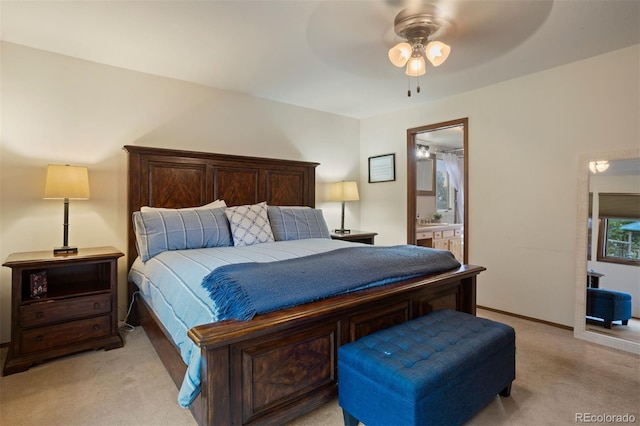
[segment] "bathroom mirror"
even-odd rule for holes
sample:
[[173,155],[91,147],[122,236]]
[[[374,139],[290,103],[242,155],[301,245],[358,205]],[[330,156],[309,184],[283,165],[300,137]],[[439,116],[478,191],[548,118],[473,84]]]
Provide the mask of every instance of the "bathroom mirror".
[[436,196],[435,179],[435,165],[434,158],[426,158],[424,159],[419,159],[416,164],[416,187],[418,196]]
[[[640,267],[614,263],[603,263],[597,254],[603,238],[598,216],[598,194],[602,192],[607,193],[637,193],[640,180],[640,150],[626,150],[585,154],[580,157],[579,168],[577,226],[575,303],[574,320],[574,336],[585,340],[634,353],[640,354],[640,331],[636,332],[637,319],[630,319],[631,328],[618,323],[609,329],[587,316],[587,285],[594,285],[601,288],[632,294],[632,306],[636,305],[633,316],[637,317],[637,307],[640,302],[640,283],[637,279],[640,275]],[[589,168],[589,164],[598,161],[607,161],[609,167],[607,171],[593,173]],[[593,277],[597,279],[597,283],[592,283]],[[595,216],[590,220],[591,215]]]
[[[468,216],[466,206],[468,206],[468,117],[407,129],[407,240],[408,244],[445,249],[451,251],[461,263],[468,263]],[[429,182],[430,177],[431,186],[423,183]],[[427,185],[431,190],[424,190]],[[441,195],[446,192],[446,197]]]

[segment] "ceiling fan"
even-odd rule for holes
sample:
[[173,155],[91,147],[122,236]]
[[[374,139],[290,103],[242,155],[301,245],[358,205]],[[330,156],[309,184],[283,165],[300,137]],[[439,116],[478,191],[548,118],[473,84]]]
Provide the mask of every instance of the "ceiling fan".
[[[419,77],[426,73],[426,60],[436,67],[445,62],[451,51],[451,47],[440,40],[441,38],[451,34],[454,30],[453,24],[442,16],[440,12],[435,6],[425,5],[418,8],[407,8],[398,13],[394,21],[394,32],[399,36],[407,40],[397,44],[389,50],[388,57],[392,64],[398,67],[405,67],[405,73],[410,77],[418,77],[416,92],[420,93],[420,84]],[[410,81],[407,96],[412,96]]]

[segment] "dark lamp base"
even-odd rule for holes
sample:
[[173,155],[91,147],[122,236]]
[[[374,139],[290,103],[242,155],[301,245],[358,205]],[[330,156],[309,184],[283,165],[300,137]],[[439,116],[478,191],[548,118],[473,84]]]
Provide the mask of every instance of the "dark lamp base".
[[351,232],[351,230],[349,229],[337,229],[333,231],[335,232],[333,233],[338,234],[350,234]]
[[78,253],[78,248],[76,247],[68,246],[64,246],[62,247],[58,247],[53,249],[53,254],[55,255],[74,254]]

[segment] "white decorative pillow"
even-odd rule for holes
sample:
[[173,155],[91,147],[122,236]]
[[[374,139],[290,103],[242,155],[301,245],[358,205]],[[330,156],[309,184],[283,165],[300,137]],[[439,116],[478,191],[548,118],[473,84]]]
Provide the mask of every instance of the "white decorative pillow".
[[177,209],[161,208],[151,207],[147,206],[143,206],[139,209],[142,213],[153,211],[180,211],[204,209],[227,208],[226,201],[217,199],[217,200],[202,206],[190,207]]
[[233,241],[235,246],[245,246],[267,242],[273,242],[274,238],[268,217],[266,201],[258,204],[229,207],[225,209],[225,213],[229,221]]

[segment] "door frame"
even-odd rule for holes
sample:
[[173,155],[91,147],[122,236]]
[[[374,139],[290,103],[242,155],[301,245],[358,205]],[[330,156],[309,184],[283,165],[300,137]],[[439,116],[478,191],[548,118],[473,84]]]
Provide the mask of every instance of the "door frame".
[[448,121],[407,129],[407,243],[416,245],[416,220],[417,208],[416,167],[417,162],[416,147],[416,135],[421,133],[443,129],[463,125],[464,168],[464,213],[463,224],[464,228],[463,237],[463,258],[465,264],[470,264],[468,252],[469,247],[468,242],[469,229],[468,225],[469,209],[469,161],[468,138],[469,126],[467,117]]

